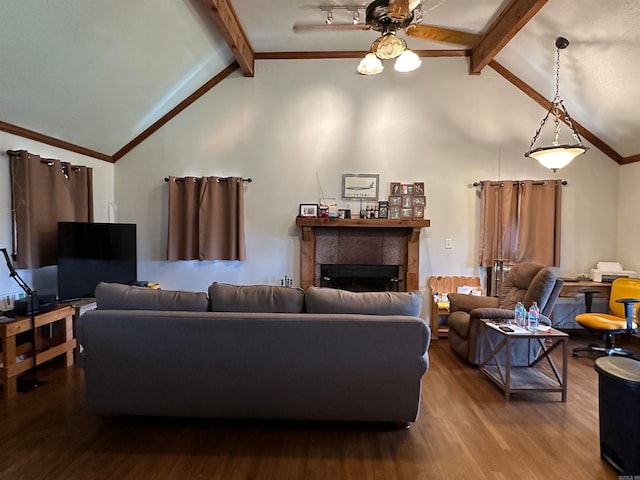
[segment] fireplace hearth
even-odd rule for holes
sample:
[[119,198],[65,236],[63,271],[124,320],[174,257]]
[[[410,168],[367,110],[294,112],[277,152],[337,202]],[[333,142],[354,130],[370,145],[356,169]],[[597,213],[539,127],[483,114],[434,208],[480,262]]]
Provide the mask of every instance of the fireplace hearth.
[[400,265],[362,265],[340,264],[321,264],[321,286],[326,287],[337,288],[356,292],[371,291],[398,291],[401,280],[399,279]]

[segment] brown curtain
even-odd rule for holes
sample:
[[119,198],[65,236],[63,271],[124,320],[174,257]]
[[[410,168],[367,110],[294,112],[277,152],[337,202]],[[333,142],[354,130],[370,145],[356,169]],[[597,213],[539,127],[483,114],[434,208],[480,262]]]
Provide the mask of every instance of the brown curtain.
[[526,262],[535,262],[547,265],[560,266],[561,211],[562,180],[534,181],[524,181],[482,182],[479,262],[480,266],[491,267],[497,262],[508,264],[516,264]]
[[13,256],[18,268],[27,269],[57,264],[57,230],[59,221],[74,221],[93,222],[92,169],[84,166],[73,166],[68,163],[53,159],[43,159],[38,155],[23,151],[8,151],[10,158],[13,224]]
[[245,260],[246,256],[244,234],[244,216],[243,179],[239,177],[221,177],[212,176],[199,178],[193,177],[178,178],[169,176],[169,209],[167,255],[168,260]]

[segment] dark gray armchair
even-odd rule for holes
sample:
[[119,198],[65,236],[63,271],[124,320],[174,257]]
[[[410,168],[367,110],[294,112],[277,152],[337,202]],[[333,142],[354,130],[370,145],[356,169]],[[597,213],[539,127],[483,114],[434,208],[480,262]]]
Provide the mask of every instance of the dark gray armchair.
[[[449,342],[454,352],[474,365],[478,365],[489,351],[486,341],[479,333],[480,319],[488,319],[497,320],[514,319],[514,308],[518,301],[524,302],[526,310],[530,307],[533,301],[537,302],[541,312],[540,323],[550,325],[549,317],[564,281],[557,279],[557,269],[534,263],[523,263],[512,267],[502,284],[499,297],[475,296],[453,293],[448,295],[450,303],[449,328]],[[533,352],[528,352],[526,342],[518,342],[512,352],[514,365],[527,364],[529,357]]]

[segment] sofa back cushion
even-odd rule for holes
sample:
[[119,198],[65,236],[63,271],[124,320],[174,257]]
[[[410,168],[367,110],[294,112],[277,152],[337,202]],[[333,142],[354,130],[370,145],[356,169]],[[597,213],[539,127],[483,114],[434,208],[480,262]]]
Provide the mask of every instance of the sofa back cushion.
[[149,310],[172,311],[190,311],[203,312],[208,310],[208,300],[205,292],[194,292],[150,289],[145,287],[129,286],[121,284],[101,282],[95,289],[96,304],[98,309],[123,310]]
[[306,312],[311,313],[342,314],[389,315],[399,315],[419,317],[422,309],[422,295],[420,291],[404,292],[354,292],[332,288],[312,287],[307,288],[305,296]]
[[209,296],[210,310],[216,312],[253,312],[276,313],[302,313],[304,309],[304,291],[298,288],[264,285],[236,285],[214,282],[208,289]]

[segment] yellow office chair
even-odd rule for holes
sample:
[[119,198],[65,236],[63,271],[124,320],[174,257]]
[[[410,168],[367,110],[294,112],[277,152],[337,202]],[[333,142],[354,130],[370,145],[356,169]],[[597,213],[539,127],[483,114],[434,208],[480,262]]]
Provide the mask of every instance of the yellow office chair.
[[610,314],[589,312],[593,292],[584,292],[588,312],[576,316],[576,321],[584,328],[593,331],[602,332],[606,341],[606,346],[591,345],[587,347],[575,348],[573,352],[574,357],[579,352],[599,352],[608,355],[632,356],[632,352],[615,346],[615,335],[623,333],[635,333],[638,327],[638,302],[640,302],[640,279],[620,278],[613,281],[611,288],[609,303]]

